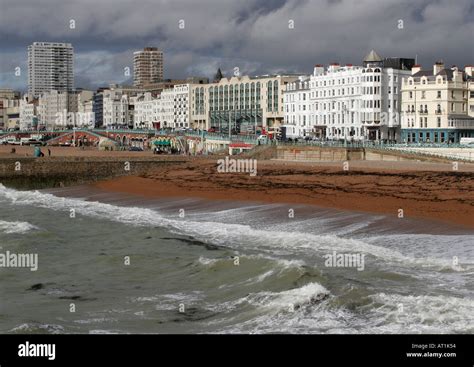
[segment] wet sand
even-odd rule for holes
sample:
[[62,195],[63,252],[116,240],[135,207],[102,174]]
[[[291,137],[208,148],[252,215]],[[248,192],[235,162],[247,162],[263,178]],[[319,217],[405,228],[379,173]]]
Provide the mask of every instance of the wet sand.
[[460,165],[458,170],[454,171],[451,164],[439,164],[416,162],[387,162],[351,161],[349,171],[344,171],[341,162],[309,163],[301,163],[270,161],[258,161],[258,173],[254,178],[247,173],[218,173],[216,159],[202,159],[191,159],[187,162],[179,165],[170,165],[139,176],[127,176],[92,184],[96,187],[109,191],[126,193],[151,198],[180,197],[193,197],[217,200],[254,201],[273,203],[285,203],[306,204],[346,210],[385,214],[398,220],[399,209],[403,209],[404,218],[421,218],[454,223],[469,228],[474,228],[474,172],[473,165]]

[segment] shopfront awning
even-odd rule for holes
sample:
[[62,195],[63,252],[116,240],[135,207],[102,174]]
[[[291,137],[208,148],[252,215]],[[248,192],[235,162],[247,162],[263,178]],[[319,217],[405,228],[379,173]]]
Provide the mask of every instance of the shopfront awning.
[[168,140],[155,140],[153,144],[159,146],[170,146],[171,144],[172,143]]

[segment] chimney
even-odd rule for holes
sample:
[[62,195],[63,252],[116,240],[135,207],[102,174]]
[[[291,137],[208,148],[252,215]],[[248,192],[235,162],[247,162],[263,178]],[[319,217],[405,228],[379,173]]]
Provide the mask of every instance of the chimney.
[[420,64],[417,64],[413,66],[411,70],[411,74],[413,75],[417,73],[422,70],[422,68]]
[[466,65],[464,71],[469,77],[474,77],[474,66],[472,65]]
[[456,65],[452,65],[454,66],[450,69],[453,71],[453,81],[460,81],[462,82],[463,77],[462,79],[463,74],[461,70],[460,72]]
[[325,74],[324,73],[324,65],[320,64],[316,64],[314,68],[314,76],[321,75]]
[[331,72],[335,72],[336,71],[340,68],[340,64],[338,62],[334,62],[329,65],[329,69]]
[[439,72],[445,68],[444,62],[442,61],[438,61],[434,64],[433,69],[433,75],[437,75]]

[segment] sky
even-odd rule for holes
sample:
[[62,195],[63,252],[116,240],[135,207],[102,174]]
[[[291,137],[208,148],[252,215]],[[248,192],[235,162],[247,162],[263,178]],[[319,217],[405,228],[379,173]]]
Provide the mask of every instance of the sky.
[[474,0],[135,0],[0,0],[0,88],[27,89],[27,46],[35,41],[72,43],[75,54],[75,87],[93,89],[113,83],[130,83],[127,67],[133,76],[133,52],[144,47],[158,47],[164,51],[164,78],[184,78],[188,76],[203,76],[212,78],[220,66],[225,76],[232,76],[235,67],[244,75],[291,73],[310,74],[314,65],[333,62],[361,64],[364,56],[373,48],[381,57],[417,57],[417,62],[430,69],[436,60],[444,60],[447,66],[474,64]]

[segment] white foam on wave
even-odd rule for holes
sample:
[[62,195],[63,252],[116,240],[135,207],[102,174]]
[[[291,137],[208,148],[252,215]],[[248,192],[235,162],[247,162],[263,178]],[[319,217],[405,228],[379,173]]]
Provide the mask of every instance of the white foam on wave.
[[370,297],[374,302],[371,307],[377,304],[381,304],[371,312],[378,326],[368,330],[383,333],[387,332],[396,333],[474,333],[474,299],[440,295],[417,295],[419,296],[407,295],[378,293]]
[[450,266],[450,262],[441,259],[423,258],[413,258],[391,249],[370,244],[361,240],[344,238],[333,235],[321,235],[274,229],[270,231],[265,229],[256,229],[248,225],[212,222],[169,219],[153,209],[134,207],[122,207],[109,204],[72,198],[57,197],[53,195],[36,191],[18,191],[6,188],[0,184],[0,199],[5,199],[16,205],[33,205],[60,211],[68,211],[74,207],[76,214],[113,221],[136,226],[159,226],[164,227],[175,233],[188,235],[207,243],[236,248],[256,248],[269,254],[276,253],[279,248],[292,253],[297,252],[305,254],[309,251],[318,251],[359,252],[367,254],[389,261],[396,261],[404,265],[412,264],[442,268]]
[[198,261],[201,265],[208,266],[210,266],[209,267],[214,265],[220,261],[225,260],[220,258],[210,259],[203,256],[200,256],[198,260]]
[[59,334],[64,333],[64,327],[60,325],[52,324],[27,323],[23,323],[9,330],[9,332],[14,333],[30,333],[35,331],[39,331],[54,334]]
[[335,307],[330,304],[334,296],[324,299],[323,296],[330,294],[318,283],[311,283],[299,288],[281,292],[263,292],[255,293],[226,305],[227,309],[235,308],[245,303],[258,307],[254,313],[246,313],[251,316],[245,320],[238,320],[231,326],[223,328],[218,332],[227,333],[262,333],[271,332],[294,333],[343,333],[366,334],[407,334],[474,333],[474,299],[441,295],[433,296],[429,295],[415,296],[379,293],[371,296],[372,302],[360,307],[359,312],[353,312],[344,307]]
[[266,291],[250,294],[241,300],[249,303],[249,304],[270,309],[277,311],[287,310],[290,312],[296,308],[306,305],[313,304],[323,299],[331,293],[324,287],[318,283],[312,282],[314,283],[309,283],[301,287],[279,292],[270,292]]
[[33,230],[38,230],[39,228],[27,222],[17,221],[6,221],[0,220],[0,231],[5,233],[8,234],[23,234],[29,232]]

